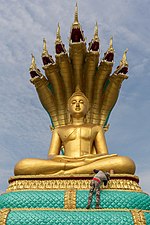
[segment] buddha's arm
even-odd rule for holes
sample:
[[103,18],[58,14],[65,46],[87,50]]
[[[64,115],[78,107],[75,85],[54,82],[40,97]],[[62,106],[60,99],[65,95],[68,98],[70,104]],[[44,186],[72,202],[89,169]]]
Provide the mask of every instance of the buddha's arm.
[[59,135],[57,129],[55,129],[52,134],[52,137],[49,150],[48,155],[49,158],[51,158],[56,155],[59,155],[61,146],[61,140]]
[[102,127],[99,127],[99,129],[95,139],[95,142],[96,154],[108,154],[108,150],[104,134],[103,129]]

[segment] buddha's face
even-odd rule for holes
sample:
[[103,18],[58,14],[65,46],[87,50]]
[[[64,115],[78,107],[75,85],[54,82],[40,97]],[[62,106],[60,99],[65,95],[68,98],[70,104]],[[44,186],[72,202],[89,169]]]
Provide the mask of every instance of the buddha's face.
[[88,104],[86,99],[82,96],[76,96],[72,97],[72,98],[69,103],[69,111],[73,118],[74,117],[84,117],[86,115],[88,108]]

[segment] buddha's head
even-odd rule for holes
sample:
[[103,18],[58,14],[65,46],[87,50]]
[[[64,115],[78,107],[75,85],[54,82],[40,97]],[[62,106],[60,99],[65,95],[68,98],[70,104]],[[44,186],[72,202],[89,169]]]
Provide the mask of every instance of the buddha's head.
[[68,102],[68,110],[71,116],[75,118],[78,118],[85,117],[89,108],[89,102],[87,98],[81,90],[77,87],[76,90],[69,99]]

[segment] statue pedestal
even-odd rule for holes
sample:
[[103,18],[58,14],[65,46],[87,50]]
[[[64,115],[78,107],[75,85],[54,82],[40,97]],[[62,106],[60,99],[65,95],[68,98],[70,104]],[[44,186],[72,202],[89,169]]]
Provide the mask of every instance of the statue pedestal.
[[19,176],[11,177],[9,180],[9,186],[6,192],[0,196],[0,224],[16,224],[25,225],[32,224],[36,225],[64,224],[98,224],[107,225],[111,224],[115,225],[126,224],[126,225],[137,224],[143,225],[150,224],[150,196],[142,192],[142,191],[138,184],[139,180],[137,176],[126,174],[112,174],[111,179],[106,187],[102,186],[101,193],[101,205],[102,209],[95,209],[95,195],[93,196],[93,200],[91,205],[91,209],[86,209],[89,191],[89,186],[92,175],[85,175],[59,176],[45,175]]

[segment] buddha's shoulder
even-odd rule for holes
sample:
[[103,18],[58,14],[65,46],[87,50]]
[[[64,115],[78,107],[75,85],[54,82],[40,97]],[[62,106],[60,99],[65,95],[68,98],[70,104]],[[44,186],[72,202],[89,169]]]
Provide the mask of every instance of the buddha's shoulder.
[[75,125],[71,124],[59,127],[54,130],[58,133],[67,131],[72,130],[79,128],[87,129],[91,129],[95,131],[98,131],[103,130],[102,126],[98,125],[91,124],[89,123],[85,123],[87,124],[79,125]]
[[72,129],[75,127],[73,125],[69,124],[70,125],[66,125],[59,127],[55,128],[55,130],[54,131],[58,133],[67,131]]
[[89,124],[85,124],[86,127],[89,127],[94,130],[103,130],[102,126],[101,125]]

